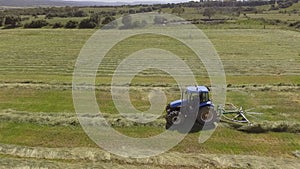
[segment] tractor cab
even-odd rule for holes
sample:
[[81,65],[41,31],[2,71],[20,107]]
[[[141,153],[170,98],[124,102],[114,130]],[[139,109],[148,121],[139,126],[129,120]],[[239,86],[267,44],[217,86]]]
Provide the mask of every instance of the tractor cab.
[[199,105],[199,107],[208,106],[212,105],[212,103],[209,97],[209,89],[207,87],[203,86],[189,86],[191,87],[187,87],[187,88],[183,95],[183,103],[185,99],[186,101],[186,102],[190,103],[196,101],[198,101]]
[[179,110],[181,107],[189,105],[196,102],[199,104],[199,108],[202,107],[209,106],[213,106],[211,101],[209,97],[209,90],[207,87],[203,86],[190,86],[186,88],[186,89],[182,94],[182,99],[171,102],[167,107],[167,112],[171,110]]

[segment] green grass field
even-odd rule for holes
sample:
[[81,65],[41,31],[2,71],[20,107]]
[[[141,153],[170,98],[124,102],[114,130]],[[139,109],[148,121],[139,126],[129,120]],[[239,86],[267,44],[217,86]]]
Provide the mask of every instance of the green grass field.
[[[210,139],[203,144],[199,144],[198,141],[199,133],[190,134],[177,146],[170,151],[185,153],[201,153],[232,154],[251,155],[291,157],[291,152],[300,148],[299,141],[299,136],[291,133],[273,133],[253,134],[249,134],[225,128],[218,128]],[[86,135],[80,127],[66,127],[56,126],[52,127],[23,123],[24,124],[14,123],[1,123],[0,127],[1,134],[0,138],[2,143],[39,147],[67,147],[71,148],[78,147],[97,147]],[[152,127],[131,127],[129,128],[115,128],[119,131],[133,137],[148,137],[163,132],[164,129],[156,129]]]
[[[216,13],[209,22],[203,14],[204,8],[188,8],[179,16],[185,19],[195,21],[198,28],[202,29],[214,46],[219,55],[224,67],[226,75],[227,91],[226,102],[232,103],[252,112],[262,112],[248,117],[252,122],[262,124],[268,123],[278,130],[267,130],[256,133],[249,133],[241,131],[226,123],[220,123],[218,127],[209,140],[202,144],[198,143],[199,133],[190,133],[176,146],[166,153],[165,159],[158,156],[156,160],[150,160],[146,162],[126,161],[113,157],[100,161],[100,165],[106,166],[124,168],[131,166],[139,168],[197,168],[201,162],[198,155],[204,154],[204,161],[212,165],[214,160],[227,161],[218,158],[223,155],[230,155],[229,163],[235,159],[237,164],[227,168],[242,168],[244,162],[248,168],[256,168],[259,160],[253,160],[254,156],[261,160],[274,158],[283,160],[286,168],[291,164],[290,160],[299,161],[294,152],[300,149],[300,137],[299,133],[300,121],[300,35],[298,27],[288,25],[300,21],[299,13],[294,12],[299,9],[300,2],[285,9],[269,10],[272,5],[257,6],[258,13],[251,11],[241,12],[239,16],[234,12]],[[36,17],[23,15],[22,25],[37,20],[44,19],[51,24],[40,29],[0,29],[0,166],[10,160],[27,162],[31,160],[42,165],[45,160],[47,164],[54,163],[59,163],[79,165],[94,162],[87,159],[44,158],[38,154],[38,158],[34,157],[36,148],[59,148],[62,152],[53,154],[61,157],[77,148],[94,148],[98,147],[87,135],[76,119],[72,95],[72,77],[76,61],[82,48],[88,39],[95,33],[98,29],[51,29],[53,24],[59,22],[63,24],[70,20],[79,22],[88,17],[58,18],[46,19],[44,14]],[[163,116],[147,125],[133,123],[119,117],[111,96],[110,87],[114,71],[124,58],[137,51],[147,48],[158,48],[170,51],[179,56],[191,67],[199,85],[205,85],[210,86],[210,80],[204,66],[193,52],[181,42],[171,38],[150,34],[130,37],[117,44],[104,58],[99,68],[95,81],[97,102],[100,110],[115,129],[125,135],[137,138],[145,138],[157,135],[165,131]],[[144,112],[150,108],[148,96],[151,89],[162,89],[167,97],[167,102],[180,99],[181,94],[174,79],[164,72],[153,69],[148,69],[139,73],[132,81],[130,87],[130,100],[136,109]],[[117,14],[114,18],[121,18],[119,10],[126,11],[134,8],[127,6],[107,8],[81,7],[89,16],[93,13],[113,11]],[[5,154],[5,145],[34,147],[26,151],[16,148]],[[161,13],[172,13],[172,8],[163,8]],[[285,123],[295,127],[295,131],[286,129]],[[94,156],[90,151],[80,151],[79,155],[86,153]],[[77,156],[76,153],[67,155],[68,157]],[[196,165],[186,165],[185,162],[193,164],[194,160]],[[236,157],[244,158],[240,163]],[[112,33],[111,38],[119,35]],[[111,140],[113,144],[120,140]],[[101,15],[102,22],[106,15]],[[268,166],[270,161],[262,165]],[[13,154],[22,151],[17,155]]]
[[[80,50],[86,41],[92,34],[95,30],[1,30],[1,54],[6,57],[0,60],[1,68],[0,70],[2,75],[12,76],[12,79],[5,78],[6,81],[18,81],[17,75],[21,79],[34,80],[34,76],[47,74],[55,79],[59,76],[63,77],[72,75],[75,62]],[[298,42],[300,36],[298,32],[279,30],[245,30],[205,30],[205,32],[214,45],[225,67],[225,71],[228,76],[235,75],[279,75],[290,76],[299,74],[299,66],[300,46]],[[116,60],[125,56],[131,52],[143,48],[143,45],[151,46],[169,50],[182,57],[188,59],[189,64],[193,64],[194,55],[189,51],[184,52],[176,46],[179,45],[184,49],[183,45],[171,39],[162,39],[158,45],[155,36],[147,35],[146,37],[140,36],[133,39],[137,43],[130,46],[125,47],[121,44],[114,49],[116,51],[111,51],[103,63],[103,69],[107,70],[101,76],[109,75],[113,70],[111,67],[107,72],[108,67],[118,66]],[[197,75],[203,76],[204,71],[200,64],[191,65]],[[147,37],[147,44],[141,42]],[[128,42],[124,41],[123,43],[132,43],[132,40],[128,39]],[[49,79],[41,77],[41,81]],[[70,80],[66,78],[66,82]]]
[[299,14],[287,14],[289,13],[283,14],[279,13],[275,14],[271,14],[265,13],[267,14],[248,14],[247,16],[251,18],[258,18],[273,19],[273,20],[277,19],[283,21],[292,22],[299,21],[300,19]]
[[[252,108],[265,114],[257,116],[258,120],[278,121],[282,120],[287,121],[300,122],[299,112],[300,108],[300,97],[299,93],[300,79],[300,36],[299,32],[274,29],[206,29],[205,32],[214,45],[224,65],[227,77],[227,83],[230,87],[227,94],[227,101],[248,109]],[[0,112],[9,109],[30,112],[74,112],[71,90],[72,76],[75,62],[82,47],[86,41],[96,30],[69,30],[61,29],[57,30],[47,29],[34,30],[28,29],[0,30],[0,51],[1,55],[0,62]],[[276,133],[248,134],[221,126],[205,144],[198,144],[198,133],[190,134],[177,146],[172,151],[191,153],[202,153],[235,154],[292,157],[292,151],[300,149],[300,134],[288,133]],[[105,58],[96,81],[101,90],[97,90],[97,98],[101,111],[110,114],[117,113],[111,98],[110,92],[107,88],[111,81],[111,75],[114,69],[122,59],[132,52],[145,47],[158,47],[169,50],[185,59],[195,72],[199,84],[209,85],[209,80],[203,66],[195,61],[195,55],[180,43],[169,38],[161,38],[158,44],[156,35],[146,35],[131,38],[117,45]],[[26,123],[0,122],[0,143],[34,146],[55,147],[95,147],[94,143],[88,138],[79,126],[70,127],[41,125]],[[155,76],[150,71],[150,75],[142,74],[134,79],[133,84],[132,102],[139,109],[145,110],[148,103],[145,92],[138,93],[134,90],[141,87],[164,87],[169,101],[180,98],[180,92],[174,89],[174,79],[164,74],[159,74]],[[165,131],[163,127],[126,127],[117,129],[121,132],[133,137],[145,137]]]

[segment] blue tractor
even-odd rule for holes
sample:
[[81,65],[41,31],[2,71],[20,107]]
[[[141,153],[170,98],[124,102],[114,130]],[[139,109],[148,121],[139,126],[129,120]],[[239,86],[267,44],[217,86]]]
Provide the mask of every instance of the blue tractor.
[[166,129],[180,129],[186,123],[194,123],[193,126],[197,126],[212,125],[218,120],[218,116],[216,111],[214,110],[214,106],[209,96],[210,91],[208,87],[202,86],[191,86],[186,88],[186,89],[182,94],[182,99],[174,101],[170,103],[166,106],[166,111],[167,113],[165,117],[166,121]]

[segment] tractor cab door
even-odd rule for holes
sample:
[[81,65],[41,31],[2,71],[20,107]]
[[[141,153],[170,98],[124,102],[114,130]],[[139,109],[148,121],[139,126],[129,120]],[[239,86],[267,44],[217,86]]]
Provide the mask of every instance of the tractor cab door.
[[199,109],[199,101],[200,103],[199,93],[185,91],[183,95],[183,100],[186,100],[184,101],[183,101],[183,105],[181,109],[182,109],[181,112],[184,113],[193,114],[197,114]]

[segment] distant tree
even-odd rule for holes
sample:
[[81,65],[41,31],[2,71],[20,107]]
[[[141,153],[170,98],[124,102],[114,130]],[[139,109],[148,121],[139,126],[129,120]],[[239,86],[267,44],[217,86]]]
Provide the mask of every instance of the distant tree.
[[115,18],[111,16],[106,16],[102,22],[103,25],[109,24],[111,22],[115,20]]
[[154,8],[150,7],[145,8],[147,7],[143,7],[139,8],[136,12],[139,13],[151,12],[154,10],[152,9]]
[[125,13],[127,13],[123,10],[119,10],[118,13],[122,15]]
[[110,22],[109,23],[104,25],[102,28],[103,29],[113,29],[118,27],[118,22],[115,20],[114,20]]
[[154,24],[163,24],[167,22],[167,19],[162,16],[158,16],[160,15],[154,17]]
[[4,18],[3,16],[0,16],[0,27],[2,27],[3,26]]
[[23,17],[22,16],[21,21],[25,21],[30,20],[30,17]]
[[148,25],[146,24],[148,24],[146,20],[142,20],[141,24],[143,28],[144,27]]
[[137,11],[133,9],[129,9],[128,13],[129,11],[129,14],[135,14],[136,12]]
[[85,28],[94,28],[98,25],[90,19],[83,19],[79,24],[79,28],[82,28],[80,29]]
[[70,29],[75,28],[78,26],[78,22],[76,21],[71,20],[67,22],[65,26],[65,28],[72,28]]
[[235,15],[233,16],[239,17],[241,13],[239,10],[233,14]]
[[92,14],[90,17],[90,20],[94,22],[98,25],[99,25],[101,20],[101,16],[98,14],[94,14],[96,13]]
[[201,14],[201,8],[202,7],[199,6],[195,7],[195,9],[196,10],[198,14]]
[[38,15],[36,14],[32,14],[32,17],[37,18],[38,18]]
[[152,12],[153,10],[153,8],[151,7],[147,7],[147,12]]
[[65,26],[60,22],[57,22],[53,24],[52,28],[56,29],[54,28],[61,28]]
[[52,19],[55,15],[51,13],[47,13],[45,16],[45,19]]
[[21,25],[20,21],[21,23],[21,19],[20,16],[10,15],[6,16],[5,15],[5,19],[4,23],[5,27],[10,28],[14,28],[19,26]]
[[41,28],[48,25],[49,23],[47,21],[43,20],[35,20],[30,23],[26,23],[24,26],[24,28]]
[[107,14],[110,16],[116,16],[117,14],[117,12],[113,11],[111,11]]
[[161,15],[162,10],[160,7],[158,10],[159,15],[160,13]]
[[132,28],[139,28],[144,27],[140,21],[134,21],[132,25]]
[[204,13],[203,11],[203,16],[208,17],[210,20],[211,18],[211,17],[215,15],[216,12],[215,11],[213,8],[205,8]]
[[88,16],[84,11],[80,10],[76,11],[75,11],[73,15],[75,17],[84,17]]
[[181,14],[185,12],[185,9],[179,6],[177,7],[175,7],[172,11],[172,13],[175,13],[180,16]]
[[127,29],[131,28],[132,24],[132,18],[129,14],[125,14],[122,18],[123,27],[121,28],[126,29]]

